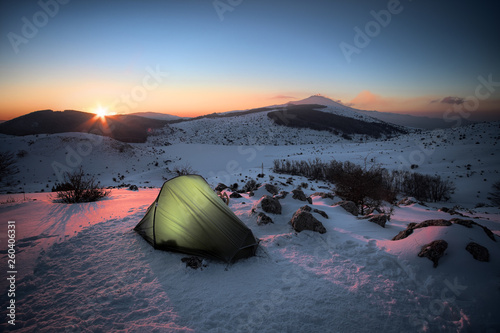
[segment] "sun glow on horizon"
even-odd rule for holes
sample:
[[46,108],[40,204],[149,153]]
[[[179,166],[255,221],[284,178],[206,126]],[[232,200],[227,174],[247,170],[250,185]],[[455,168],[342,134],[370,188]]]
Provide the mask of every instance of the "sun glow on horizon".
[[108,111],[107,108],[101,107],[103,106],[99,106],[95,109],[94,113],[100,118],[104,118],[108,115]]

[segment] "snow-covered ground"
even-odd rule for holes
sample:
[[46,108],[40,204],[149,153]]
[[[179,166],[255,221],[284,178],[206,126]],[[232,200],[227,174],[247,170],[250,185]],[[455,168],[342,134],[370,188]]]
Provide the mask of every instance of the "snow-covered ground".
[[[262,124],[249,119],[248,129],[234,128],[234,133],[228,133],[233,117],[224,122],[182,123],[168,136],[157,135],[145,144],[125,144],[110,139],[80,133],[0,138],[1,149],[19,153],[17,165],[20,172],[12,177],[0,196],[0,242],[2,254],[1,307],[6,307],[8,285],[5,278],[7,221],[16,221],[16,327],[10,327],[3,318],[0,329],[16,329],[21,332],[106,332],[110,331],[195,332],[305,332],[499,331],[500,323],[497,314],[500,304],[500,210],[490,206],[487,197],[493,183],[499,180],[500,151],[498,144],[499,122],[441,131],[416,133],[385,141],[353,142],[342,140],[318,140],[324,133],[308,131],[312,141],[290,146],[276,140],[277,128],[264,129],[269,134],[249,142],[237,142],[236,137],[250,138]],[[328,231],[324,234],[307,231],[296,233],[288,223],[296,210],[307,203],[288,196],[282,200],[282,215],[271,214],[274,224],[258,226],[251,208],[266,191],[262,187],[252,197],[244,193],[242,198],[231,199],[230,207],[261,241],[256,256],[229,265],[207,260],[203,269],[193,270],[181,262],[182,254],[155,250],[132,230],[156,196],[163,181],[173,176],[173,168],[188,166],[214,186],[219,182],[243,184],[263,171],[265,175],[259,182],[276,183],[283,191],[290,191],[307,182],[306,196],[318,191],[329,192],[331,185],[296,177],[287,185],[288,175],[273,174],[270,169],[275,158],[310,159],[318,157],[326,161],[333,158],[361,164],[372,161],[390,169],[406,168],[415,163],[418,172],[439,175],[456,183],[456,190],[449,202],[399,205],[385,228],[352,215],[336,204],[341,198],[325,199],[314,195],[311,207],[324,211],[329,218],[313,213]],[[137,184],[140,190],[112,189],[110,197],[98,202],[68,205],[54,202],[48,193],[63,171],[80,167],[100,180],[102,185]],[[390,240],[410,223],[439,218],[448,220],[458,216],[438,211],[443,206],[453,208],[496,233],[496,243],[478,225],[469,228],[459,225],[418,229],[406,239],[395,241]],[[436,239],[444,239],[450,244],[436,269],[428,259],[416,256],[421,247]],[[464,249],[471,240],[485,246],[490,254],[490,262],[478,262]],[[283,132],[283,139],[293,141],[292,134]],[[225,136],[234,142],[222,142]]]

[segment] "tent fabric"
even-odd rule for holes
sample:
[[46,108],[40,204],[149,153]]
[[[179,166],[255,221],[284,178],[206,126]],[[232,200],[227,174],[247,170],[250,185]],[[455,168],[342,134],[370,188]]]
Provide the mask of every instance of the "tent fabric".
[[205,179],[198,175],[183,175],[169,180],[164,183],[157,198],[151,205],[143,218],[134,229],[155,248],[159,249],[179,252],[222,260],[228,262],[254,255],[257,247],[258,243],[252,232],[230,209],[209,186]]

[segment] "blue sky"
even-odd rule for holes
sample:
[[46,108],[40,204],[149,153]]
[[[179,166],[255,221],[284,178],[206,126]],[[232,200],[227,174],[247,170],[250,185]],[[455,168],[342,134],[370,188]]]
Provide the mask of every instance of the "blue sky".
[[[40,109],[74,109],[90,111],[98,105],[111,109],[127,95],[137,93],[122,111],[127,112],[153,111],[185,115],[192,115],[277,104],[319,93],[363,109],[397,112],[428,113],[437,116],[450,106],[445,103],[430,103],[448,97],[466,98],[474,95],[481,76],[500,82],[500,43],[496,3],[488,0],[480,5],[471,1],[452,2],[418,1],[301,1],[224,0],[116,1],[43,1],[1,2],[0,78],[2,119]],[[347,59],[340,46],[344,43],[355,47],[355,26],[365,33],[367,25],[374,28],[368,45],[361,47]],[[500,86],[496,87],[489,97],[480,101],[478,113],[500,111]],[[157,87],[145,91],[141,87],[148,72],[147,68],[155,68],[165,73]],[[390,22],[383,27],[370,12],[390,13]],[[27,20],[39,30],[27,38],[23,32]],[[25,43],[19,43],[17,37],[24,38]]]

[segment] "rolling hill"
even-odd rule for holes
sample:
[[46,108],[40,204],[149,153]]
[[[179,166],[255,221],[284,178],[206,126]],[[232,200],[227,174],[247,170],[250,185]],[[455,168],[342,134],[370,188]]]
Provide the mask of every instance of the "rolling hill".
[[91,133],[110,137],[123,142],[145,142],[149,133],[153,129],[164,127],[169,122],[162,120],[152,119],[131,115],[118,115],[108,116],[102,119],[91,113],[69,110],[61,111],[43,110],[33,112],[13,119],[0,124],[0,133],[4,134],[21,136],[39,134],[51,134],[69,132],[78,132]]

